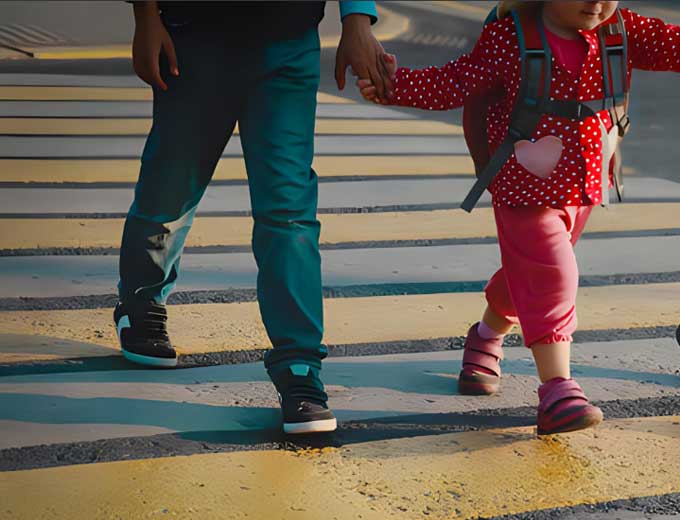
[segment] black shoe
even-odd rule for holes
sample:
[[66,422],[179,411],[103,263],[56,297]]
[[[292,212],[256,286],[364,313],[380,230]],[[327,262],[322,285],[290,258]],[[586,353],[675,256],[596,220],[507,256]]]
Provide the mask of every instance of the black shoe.
[[166,327],[167,313],[165,306],[150,302],[144,302],[130,305],[119,302],[114,311],[114,318],[123,355],[127,360],[143,365],[159,367],[175,367],[177,363],[177,354],[171,345]]
[[326,402],[328,398],[323,385],[319,377],[320,368],[302,362],[298,362],[290,365],[279,364],[268,367],[268,372],[277,390],[282,409],[284,433],[295,434],[330,432],[337,428],[337,421],[333,414],[328,408]]
[[288,395],[283,395],[279,394],[283,417],[283,431],[287,434],[300,434],[330,432],[337,430],[337,421],[334,415],[327,405],[325,401],[315,400],[307,398],[299,398]]

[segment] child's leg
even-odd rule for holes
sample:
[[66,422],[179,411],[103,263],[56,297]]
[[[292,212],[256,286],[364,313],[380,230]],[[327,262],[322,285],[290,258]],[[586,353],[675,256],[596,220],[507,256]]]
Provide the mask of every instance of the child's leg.
[[[551,343],[539,343],[532,346],[532,351],[537,368],[540,380],[543,383],[555,378],[559,378],[570,379],[570,358],[571,342],[565,341]],[[571,232],[568,234],[572,247],[577,243],[588,219],[593,207],[582,207],[573,212],[573,219]],[[576,276],[578,276],[578,271],[574,260],[574,264],[567,267],[575,270]]]
[[602,420],[602,411],[590,403],[580,387],[570,376],[569,363],[572,334],[576,327],[575,301],[578,284],[578,272],[573,246],[581,232],[591,208],[539,209],[527,209],[497,208],[497,218],[503,263],[507,273],[508,286],[520,320],[526,344],[531,347],[542,384],[539,388],[538,434],[550,434],[582,429],[598,423]]
[[537,344],[532,347],[532,351],[537,368],[540,380],[543,383],[555,378],[559,378],[570,379],[570,352],[571,342],[562,342],[543,344]]
[[518,321],[517,317],[517,313],[510,294],[505,274],[505,270],[501,268],[492,276],[485,288],[485,294],[487,301],[487,306],[480,324],[480,332],[484,336],[483,331],[484,325],[496,332],[496,336],[501,336],[507,334]]
[[462,369],[459,375],[458,385],[459,393],[466,395],[490,395],[498,391],[501,377],[500,362],[503,356],[502,348],[503,338],[517,321],[515,309],[510,296],[504,272],[501,267],[490,280],[485,289],[488,305],[481,321],[473,325],[468,332],[466,339],[462,363]]

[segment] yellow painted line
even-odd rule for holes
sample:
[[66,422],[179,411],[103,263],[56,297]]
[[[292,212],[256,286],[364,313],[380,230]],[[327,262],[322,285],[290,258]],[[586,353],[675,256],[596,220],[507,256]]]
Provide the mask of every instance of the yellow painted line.
[[49,60],[66,59],[70,60],[79,59],[132,59],[131,44],[120,44],[118,45],[69,46],[51,46],[29,47],[22,47],[23,50],[31,52],[35,59]]
[[[321,214],[321,244],[335,244],[344,242],[460,238],[469,238],[495,235],[495,230],[490,209],[482,208],[471,216],[461,210],[422,212],[398,212],[362,214]],[[26,249],[64,247],[87,247],[118,248],[120,240],[124,219],[0,219],[0,249]],[[199,217],[195,221],[186,243],[187,247],[208,246],[248,246],[251,240],[252,219],[248,217]]]
[[[32,52],[35,59],[49,60],[66,59],[74,60],[81,59],[132,59],[131,44],[117,44],[115,45],[62,46],[21,47],[25,51]],[[389,41],[408,31],[410,24],[409,19],[382,6],[378,6],[379,21],[373,29],[373,33],[377,39],[384,42]],[[340,33],[321,35],[320,40],[321,48],[336,48],[340,40]]]
[[378,22],[372,29],[374,36],[379,40],[384,42],[392,40],[407,32],[410,27],[410,19],[393,11],[378,3],[377,7],[378,15]]
[[151,88],[137,87],[90,87],[70,86],[66,87],[54,86],[0,86],[0,100],[51,101],[92,101],[96,100],[135,101],[151,101],[154,97]]
[[225,507],[237,518],[267,518],[306,519],[327,518],[330,510],[335,520],[423,519],[451,519],[469,519],[680,492],[680,428],[677,417],[652,417],[606,421],[596,429],[559,436],[537,438],[530,427],[499,429],[364,442],[341,447],[298,451],[249,451],[91,464],[0,473],[0,490],[3,498],[3,510],[11,518],[143,518],[159,516],[194,517],[208,520],[224,518]]
[[436,6],[443,7],[452,10],[458,11],[464,14],[473,15],[481,21],[485,20],[491,10],[494,6],[494,2],[487,2],[488,6],[481,7],[470,2],[458,0],[434,0],[429,2]]
[[[71,86],[67,87],[49,86],[0,86],[0,100],[51,101],[103,101],[107,100],[114,101],[151,101],[153,97],[152,89],[143,87],[91,87]],[[317,96],[318,103],[329,104],[355,104],[353,100],[325,93],[319,92]]]
[[[326,329],[325,342],[329,344],[353,344],[410,340],[421,340],[465,335],[470,324],[478,320],[486,304],[482,293],[447,293],[445,294],[326,299],[325,304]],[[233,304],[209,304],[175,305],[169,307],[169,330],[175,344],[182,353],[186,354],[266,348],[270,345],[261,322],[257,302]],[[593,287],[582,288],[579,292],[578,307],[580,330],[590,330],[666,326],[675,326],[680,315],[680,283]],[[41,352],[59,354],[59,341],[81,342],[118,350],[110,309],[89,309],[84,310],[32,311],[0,311],[0,330],[6,335],[33,336],[46,346]],[[16,340],[0,335],[0,352],[10,351],[5,347]]]
[[[151,130],[152,119],[128,118],[113,119],[105,118],[100,119],[68,118],[0,118],[0,134],[32,135],[37,134],[76,135],[146,135]],[[389,135],[463,135],[462,126],[435,121],[416,120],[410,121],[389,120],[325,119],[316,119],[316,134],[355,134],[364,135],[368,134]],[[237,126],[235,133],[239,133]]]
[[585,232],[616,232],[638,230],[653,230],[674,229],[680,227],[677,217],[680,213],[680,203],[659,204],[655,203],[625,203],[610,205],[607,209],[597,206],[594,210],[585,229]]
[[[459,210],[443,210],[424,212],[393,212],[362,214],[321,214],[321,244],[333,244],[346,242],[459,239],[496,236],[496,231],[492,208],[478,208],[471,215]],[[119,248],[124,219],[56,219],[0,219],[0,249],[73,248]],[[680,212],[680,204],[641,204],[613,205],[610,210],[596,209],[586,229],[587,232],[609,232],[643,230],[661,230],[677,227],[676,217]],[[248,246],[251,240],[252,220],[248,217],[199,217],[195,221],[187,240],[187,247],[211,246]]]
[[[82,183],[97,182],[132,183],[137,181],[140,165],[139,160],[98,160],[4,159],[0,159],[0,182],[77,182]],[[385,156],[344,156],[319,156],[314,159],[314,168],[320,176],[356,176],[415,175],[474,174],[474,166],[469,156],[454,156],[442,155],[395,157]],[[221,180],[246,180],[245,164],[242,158],[221,158],[212,179]]]

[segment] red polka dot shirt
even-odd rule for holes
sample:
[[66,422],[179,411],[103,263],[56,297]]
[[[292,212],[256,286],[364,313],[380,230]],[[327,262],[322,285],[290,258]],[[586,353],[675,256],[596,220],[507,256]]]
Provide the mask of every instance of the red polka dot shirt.
[[[473,51],[441,67],[429,67],[418,71],[400,67],[395,74],[393,104],[430,110],[447,110],[461,107],[469,95],[501,93],[501,102],[490,107],[487,122],[489,147],[492,154],[507,135],[511,112],[518,94],[520,79],[520,58],[515,26],[511,16],[502,20],[486,26]],[[599,204],[602,199],[602,150],[600,126],[596,117],[590,117],[580,121],[545,115],[532,136],[532,141],[548,136],[555,136],[562,140],[563,150],[557,165],[549,177],[544,179],[531,173],[518,163],[514,153],[489,186],[494,205],[514,207],[529,206],[558,207]],[[680,72],[680,26],[668,25],[658,19],[645,17],[622,8],[629,44],[629,76],[632,69]],[[553,56],[553,75],[550,95],[552,99],[587,101],[602,98],[602,63],[596,31],[579,31],[589,47],[580,73],[568,70]],[[607,112],[599,113],[608,131],[613,123]]]

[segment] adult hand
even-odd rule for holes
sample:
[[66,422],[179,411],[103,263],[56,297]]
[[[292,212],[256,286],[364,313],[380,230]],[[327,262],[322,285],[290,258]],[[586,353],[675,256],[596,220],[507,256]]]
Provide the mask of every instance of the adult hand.
[[367,15],[359,14],[350,14],[343,19],[343,28],[340,43],[337,49],[335,75],[338,87],[341,91],[345,85],[346,68],[350,66],[354,75],[360,78],[370,79],[375,88],[379,99],[387,100],[391,96],[392,84],[381,58],[384,53],[383,47],[372,34],[370,26],[370,19]]
[[156,2],[136,2],[134,6],[135,20],[135,30],[132,49],[134,69],[139,78],[148,84],[166,91],[168,87],[161,77],[159,63],[160,51],[164,52],[168,59],[171,74],[179,77],[179,72],[174,45],[171,38],[160,19]]
[[[359,78],[356,83],[362,96],[368,101],[372,101],[376,103],[389,104],[389,101],[382,100],[378,98],[376,89],[371,80],[367,79]],[[391,54],[384,54],[381,58],[383,65],[389,79],[393,81],[397,66],[397,60],[395,55]]]

